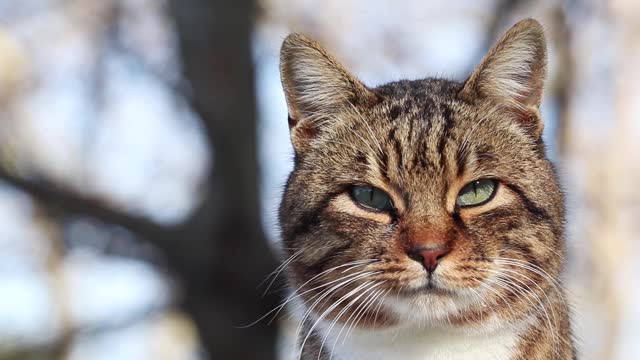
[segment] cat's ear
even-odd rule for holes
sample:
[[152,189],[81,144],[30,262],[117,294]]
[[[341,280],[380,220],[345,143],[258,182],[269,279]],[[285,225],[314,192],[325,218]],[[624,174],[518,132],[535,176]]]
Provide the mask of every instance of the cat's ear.
[[547,65],[546,44],[543,29],[539,22],[533,19],[526,19],[517,23],[510,29],[505,34],[483,59],[465,83],[460,93],[461,97],[470,101],[487,99],[509,111],[527,128],[531,129],[534,135],[538,137],[542,135],[543,123],[540,115],[539,108],[542,98]]
[[368,88],[349,72],[321,47],[314,41],[299,34],[290,34],[283,42],[280,55],[280,72],[289,114],[289,124],[293,144],[297,151],[306,144],[310,138],[317,134],[320,126],[340,112],[352,105],[357,105],[371,101],[375,96]]

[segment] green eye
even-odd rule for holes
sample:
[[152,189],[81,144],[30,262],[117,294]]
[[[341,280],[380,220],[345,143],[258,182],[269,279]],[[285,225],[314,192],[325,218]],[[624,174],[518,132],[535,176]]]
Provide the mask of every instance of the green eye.
[[390,197],[383,191],[377,188],[370,186],[353,186],[350,191],[351,196],[353,200],[364,207],[379,211],[386,211],[391,209],[392,205]]
[[471,182],[464,186],[459,193],[455,203],[461,207],[469,207],[482,205],[491,200],[497,187],[497,181],[492,179],[480,179]]

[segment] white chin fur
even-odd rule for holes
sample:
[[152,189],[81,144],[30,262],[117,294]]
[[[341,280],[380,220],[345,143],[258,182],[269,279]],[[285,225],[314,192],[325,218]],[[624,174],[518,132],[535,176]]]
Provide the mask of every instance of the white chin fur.
[[385,360],[392,359],[415,360],[490,360],[511,359],[520,334],[526,327],[526,321],[515,325],[507,325],[504,320],[496,317],[487,317],[482,323],[457,327],[451,326],[447,321],[447,316],[458,312],[473,303],[477,305],[479,301],[477,297],[467,296],[464,289],[458,296],[449,297],[442,295],[421,294],[414,297],[400,297],[390,296],[384,301],[385,309],[399,316],[401,325],[392,328],[380,329],[354,329],[345,340],[344,337],[337,338],[334,331],[327,332],[328,328],[325,323],[317,328],[326,340],[329,350],[333,349],[333,360]]
[[429,325],[433,326],[442,325],[448,325],[448,317],[458,314],[463,311],[467,310],[472,306],[479,306],[479,299],[473,296],[471,291],[463,290],[457,290],[453,292],[445,294],[439,293],[418,292],[410,295],[392,296],[388,296],[384,301],[385,308],[399,318],[402,323],[412,323],[420,326]]

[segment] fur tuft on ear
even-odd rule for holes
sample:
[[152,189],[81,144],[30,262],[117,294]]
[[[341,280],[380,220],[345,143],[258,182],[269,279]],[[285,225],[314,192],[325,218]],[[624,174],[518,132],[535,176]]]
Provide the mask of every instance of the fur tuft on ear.
[[519,22],[509,29],[483,59],[465,83],[459,95],[465,99],[471,101],[478,99],[487,99],[500,106],[504,106],[518,116],[537,132],[541,133],[542,127],[542,121],[539,115],[539,108],[542,98],[547,64],[546,45],[543,29],[539,22],[533,19],[526,19]]
[[[359,104],[369,101],[376,96],[363,84],[314,41],[300,34],[290,34],[283,42],[280,55],[280,72],[289,112],[289,125],[292,132],[292,140],[296,146],[296,135],[310,136],[316,133],[318,125],[312,122],[332,117],[337,112],[352,104]],[[300,124],[304,129],[294,132],[294,128]]]

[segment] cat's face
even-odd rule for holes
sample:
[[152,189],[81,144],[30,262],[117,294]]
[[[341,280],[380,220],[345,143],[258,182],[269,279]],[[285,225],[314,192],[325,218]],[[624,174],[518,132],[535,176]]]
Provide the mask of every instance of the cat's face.
[[464,84],[435,79],[395,82],[371,90],[362,85],[313,42],[294,34],[283,45],[282,74],[289,107],[292,141],[296,151],[296,165],[288,181],[280,212],[284,246],[291,258],[287,270],[292,287],[317,317],[344,323],[352,322],[365,327],[389,326],[409,320],[433,323],[471,323],[494,316],[513,319],[523,317],[552,284],[561,269],[563,248],[562,239],[563,212],[562,197],[540,138],[542,127],[538,112],[545,66],[544,38],[537,23],[518,24],[510,31]]

